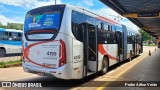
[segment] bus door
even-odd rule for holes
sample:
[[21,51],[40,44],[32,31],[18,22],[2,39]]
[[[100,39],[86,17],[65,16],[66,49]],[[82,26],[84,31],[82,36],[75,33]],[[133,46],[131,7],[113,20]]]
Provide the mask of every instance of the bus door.
[[118,51],[119,61],[123,61],[124,60],[123,55],[123,36],[122,32],[117,31],[117,37],[118,47]]
[[98,71],[98,56],[97,49],[98,51],[97,46],[97,26],[85,23],[82,25],[82,27],[84,31],[83,30],[84,34],[83,32],[84,39],[83,37],[84,47],[84,77],[94,73]]
[[141,53],[143,53],[143,38],[141,36],[141,42],[140,40],[141,44],[140,43],[141,46]]
[[135,36],[133,34],[132,39],[132,45],[133,51],[132,55],[136,56],[135,55]]
[[135,35],[135,57],[137,54],[137,35]]

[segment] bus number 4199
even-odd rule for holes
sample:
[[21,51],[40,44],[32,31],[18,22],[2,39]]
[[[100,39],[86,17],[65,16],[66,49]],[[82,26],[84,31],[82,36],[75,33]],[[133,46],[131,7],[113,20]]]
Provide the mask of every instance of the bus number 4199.
[[49,56],[56,56],[58,54],[56,52],[52,52],[48,51],[47,54]]

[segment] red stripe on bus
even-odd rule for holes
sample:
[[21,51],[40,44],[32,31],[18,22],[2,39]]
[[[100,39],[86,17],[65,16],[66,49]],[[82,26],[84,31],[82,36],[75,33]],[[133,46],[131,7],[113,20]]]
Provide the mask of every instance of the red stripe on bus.
[[41,66],[47,68],[52,68],[52,67],[40,64],[35,62],[29,58],[29,50],[30,48],[39,44],[41,44],[51,42],[58,41],[60,40],[56,40],[52,41],[46,41],[35,43],[30,45],[25,48],[23,54],[24,52],[24,57],[30,62],[36,65]]
[[100,17],[98,17],[96,18],[106,22],[113,24],[120,24],[116,22],[106,18]]
[[98,44],[98,51],[103,55],[107,55],[110,59],[117,60],[118,60],[118,58],[111,56],[109,53],[108,54],[101,43],[99,46]]
[[29,34],[35,32],[49,32],[50,33],[55,31],[53,30],[34,30],[27,33]]

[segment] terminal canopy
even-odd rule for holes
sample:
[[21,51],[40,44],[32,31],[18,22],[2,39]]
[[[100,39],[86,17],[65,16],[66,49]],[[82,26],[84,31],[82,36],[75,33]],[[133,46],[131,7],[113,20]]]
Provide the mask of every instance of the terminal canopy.
[[128,18],[131,21],[139,27],[149,33],[150,35],[158,37],[159,35],[160,37],[160,0],[99,0],[102,2],[106,5],[113,9],[114,10],[121,15]]

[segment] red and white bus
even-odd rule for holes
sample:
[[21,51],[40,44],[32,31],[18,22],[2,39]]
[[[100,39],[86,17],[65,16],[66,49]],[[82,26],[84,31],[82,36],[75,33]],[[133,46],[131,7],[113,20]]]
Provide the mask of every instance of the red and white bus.
[[100,72],[105,75],[109,67],[120,62],[124,60],[130,59],[135,56],[141,53],[142,51],[141,37],[139,33],[130,29],[126,28],[126,26],[98,15],[82,8],[74,6],[68,5],[51,5],[37,8],[29,11],[26,15],[25,19],[23,41],[23,65],[24,71],[41,75],[53,76],[58,78],[65,79],[80,79],[94,73]]

